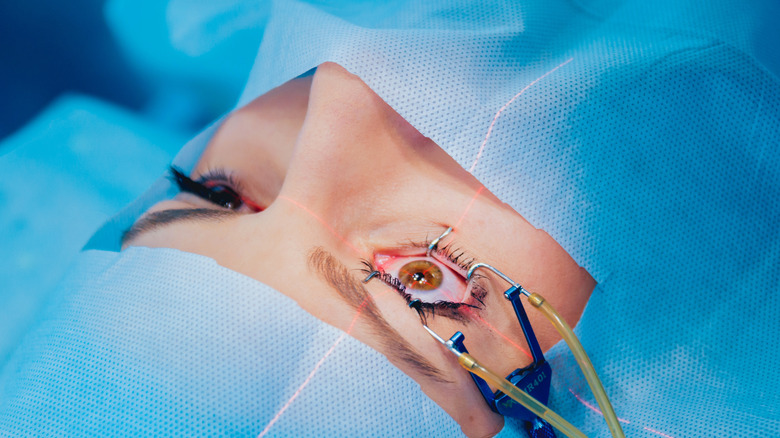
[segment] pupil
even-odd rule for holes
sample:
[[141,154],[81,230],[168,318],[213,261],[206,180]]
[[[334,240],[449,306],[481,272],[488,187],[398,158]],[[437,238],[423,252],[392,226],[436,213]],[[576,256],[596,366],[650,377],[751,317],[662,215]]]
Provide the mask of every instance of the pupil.
[[406,264],[400,268],[398,278],[405,287],[416,290],[425,291],[429,291],[434,290],[440,287],[443,281],[443,271],[435,264],[426,260],[417,260]]

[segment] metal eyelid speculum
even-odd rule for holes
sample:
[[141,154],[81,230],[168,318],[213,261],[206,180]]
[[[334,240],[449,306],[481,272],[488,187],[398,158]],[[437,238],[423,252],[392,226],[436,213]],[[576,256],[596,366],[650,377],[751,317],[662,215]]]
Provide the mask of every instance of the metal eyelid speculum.
[[[475,271],[481,268],[490,270],[511,285],[504,293],[505,298],[511,302],[527,343],[531,351],[533,362],[528,366],[516,369],[506,377],[511,384],[524,391],[543,404],[548,403],[552,370],[550,365],[545,359],[527,315],[520,301],[520,295],[531,296],[529,292],[502,272],[486,263],[474,263],[468,271],[465,280],[470,281]],[[501,391],[492,391],[486,381],[473,373],[469,373],[491,410],[501,415],[510,417],[523,421],[530,437],[556,437],[551,425]],[[464,343],[466,337],[458,330],[446,343],[453,349],[461,353],[469,353]],[[430,257],[432,252],[438,247],[439,242],[453,231],[451,226],[427,246],[426,256]],[[419,309],[419,300],[414,300],[409,307],[416,309],[420,315],[423,326],[431,332]],[[376,273],[371,273],[365,281],[370,280]]]
[[[514,370],[505,378],[511,383],[546,405],[549,397],[550,385],[552,370],[550,364],[546,361],[532,328],[528,317],[520,301],[520,295],[531,295],[523,287],[495,268],[485,263],[476,263],[468,270],[467,281],[471,279],[476,269],[482,268],[490,270],[511,285],[504,293],[505,298],[511,302],[527,343],[531,351],[533,362],[528,366]],[[524,421],[531,436],[544,436],[553,431],[553,427],[501,391],[492,392],[486,381],[471,372],[471,376],[490,408],[497,413]],[[449,340],[454,348],[462,353],[469,353],[464,343],[465,337],[459,330]]]
[[442,239],[448,235],[453,231],[453,227],[448,227],[440,236],[435,239],[428,245],[426,253],[426,257],[430,257],[432,252],[436,249],[439,243]]

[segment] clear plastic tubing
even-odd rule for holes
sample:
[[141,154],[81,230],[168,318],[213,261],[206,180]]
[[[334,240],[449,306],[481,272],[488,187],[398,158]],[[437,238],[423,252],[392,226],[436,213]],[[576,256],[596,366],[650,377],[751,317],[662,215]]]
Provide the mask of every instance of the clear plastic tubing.
[[581,344],[569,326],[544,298],[536,293],[532,293],[528,298],[530,304],[541,311],[550,321],[563,338],[571,350],[587,381],[596,399],[606,421],[609,429],[613,437],[618,438],[624,438],[625,436],[621,426],[602,384],[590,360]]
[[470,372],[477,375],[500,390],[541,418],[545,420],[568,437],[573,438],[588,438],[582,432],[556,413],[530,395],[514,386],[508,381],[483,367],[470,355],[466,353],[462,353],[458,355],[458,361],[460,365]]

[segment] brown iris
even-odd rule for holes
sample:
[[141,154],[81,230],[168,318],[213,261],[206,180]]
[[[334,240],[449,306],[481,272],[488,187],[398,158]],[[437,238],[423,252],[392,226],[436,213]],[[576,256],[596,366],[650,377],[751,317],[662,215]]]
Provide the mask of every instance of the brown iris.
[[425,260],[417,260],[406,264],[400,268],[398,278],[405,287],[417,290],[428,291],[436,289],[441,285],[443,278],[443,274],[440,268],[433,263]]

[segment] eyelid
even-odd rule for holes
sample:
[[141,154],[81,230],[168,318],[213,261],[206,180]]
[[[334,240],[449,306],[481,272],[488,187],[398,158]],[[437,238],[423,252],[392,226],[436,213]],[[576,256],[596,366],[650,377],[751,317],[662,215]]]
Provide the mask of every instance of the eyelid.
[[406,266],[419,262],[430,263],[437,267],[441,272],[440,282],[435,288],[422,290],[404,283],[405,292],[414,298],[419,298],[426,303],[446,302],[455,304],[467,302],[469,297],[469,285],[464,277],[432,257],[422,256],[402,256],[394,256],[378,257],[377,264],[379,270],[400,281],[401,277],[400,271]]
[[222,183],[228,186],[237,193],[241,201],[254,212],[259,212],[265,210],[266,207],[255,202],[245,195],[247,191],[239,178],[235,174],[233,171],[229,171],[223,168],[208,168],[197,180],[205,184],[209,182],[214,183]]
[[[455,239],[444,245],[437,246],[431,253],[431,257],[442,263],[463,277],[465,282],[467,272],[471,266],[476,262],[476,258],[460,248]],[[426,239],[426,241],[409,241],[404,244],[399,244],[396,248],[373,251],[375,254],[380,253],[386,255],[397,256],[420,257],[425,257],[431,241]]]
[[468,267],[462,266],[451,260],[450,256],[454,252],[448,252],[449,248],[445,246],[442,248],[438,248],[431,252],[431,257],[437,260],[446,265],[455,272],[461,275],[466,283],[469,281],[465,278],[468,271]]
[[[383,265],[385,265],[389,260],[400,257],[424,259],[427,258],[426,251],[416,251],[405,252],[403,251],[395,253],[385,252],[374,255],[374,261],[377,267],[381,270]],[[460,275],[465,283],[468,283],[466,276],[467,271],[451,262],[448,258],[437,251],[431,253],[430,258],[434,259],[448,268],[456,274]]]
[[[427,302],[423,301],[420,308],[428,317],[441,316],[466,324],[470,321],[474,311],[478,312],[485,308],[485,301],[488,291],[480,278],[473,277],[471,281],[462,280],[465,284],[465,296],[462,302],[441,301]],[[409,304],[414,299],[405,286],[390,273],[379,270],[378,279],[398,292],[401,297]],[[367,276],[377,269],[373,262],[363,258],[362,263],[364,267],[361,269]],[[419,257],[412,253],[396,253],[396,257],[408,257],[412,258]],[[457,272],[453,272],[449,275],[461,275]]]
[[[373,269],[375,265],[383,275],[379,278],[384,282],[397,289],[395,285],[389,283],[387,277],[393,278],[395,283],[400,284],[400,281],[391,274],[384,271],[381,267],[399,257],[415,259],[433,259],[447,270],[451,271],[449,275],[455,275],[461,277],[457,280],[462,282],[465,289],[462,302],[442,301],[450,306],[459,306],[463,305],[472,308],[478,309],[484,306],[483,300],[487,294],[487,290],[477,276],[470,281],[465,278],[468,268],[475,262],[475,258],[459,248],[456,241],[452,241],[445,245],[438,247],[432,252],[430,257],[425,256],[431,242],[420,242],[408,241],[404,244],[400,244],[395,248],[383,250],[379,249],[374,251],[372,262],[363,261],[365,265]],[[408,301],[409,292],[399,290],[400,293],[405,294]]]
[[197,177],[196,181],[202,184],[213,183],[222,183],[228,186],[240,195],[246,192],[240,180],[236,177],[234,172],[225,170],[224,168],[210,168]]
[[[211,169],[195,179],[187,176],[178,168],[171,166],[170,172],[175,183],[178,185],[181,192],[190,193],[221,208],[228,208],[235,211],[240,211],[244,206],[255,212],[263,211],[264,207],[254,202],[250,199],[243,195],[244,191],[238,178],[222,169]],[[231,192],[237,199],[238,207],[233,208],[222,205],[213,198],[216,194],[213,189],[219,186],[223,186]]]

